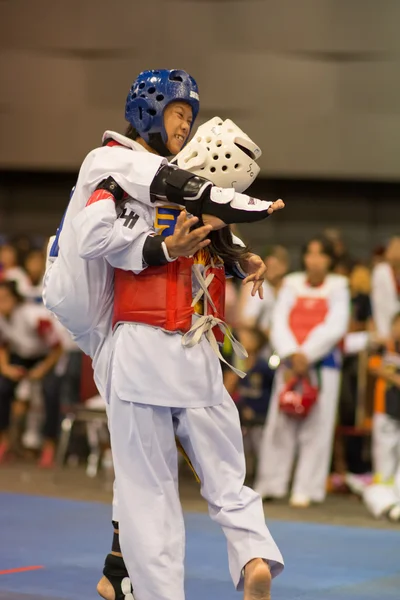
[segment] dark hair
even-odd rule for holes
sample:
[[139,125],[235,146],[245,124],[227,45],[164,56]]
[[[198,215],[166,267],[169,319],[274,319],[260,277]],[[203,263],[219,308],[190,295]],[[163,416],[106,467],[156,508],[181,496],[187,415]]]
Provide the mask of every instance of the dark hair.
[[315,236],[308,240],[308,242],[303,246],[301,256],[302,269],[305,270],[305,264],[304,259],[305,255],[308,251],[309,247],[311,243],[316,242],[320,244],[323,253],[329,258],[331,262],[329,267],[329,271],[333,270],[335,263],[335,254],[333,245],[330,240],[323,236]]
[[6,247],[13,248],[11,249],[15,252],[16,262],[16,266],[22,266],[24,263],[25,257],[27,250],[20,248],[18,244],[14,243],[14,239],[11,239],[1,244],[1,247]]
[[140,137],[138,131],[130,124],[129,124],[126,130],[124,135],[129,138],[133,140],[133,141],[137,140],[138,137]]
[[38,247],[33,247],[25,254],[24,258],[25,262],[33,255],[39,254],[40,255],[44,258],[45,254],[42,248]]
[[23,296],[19,293],[17,281],[13,280],[2,280],[4,281],[0,281],[0,289],[5,289],[16,299],[18,303],[22,303],[24,300]]
[[241,326],[240,329],[242,331],[246,331],[255,336],[257,340],[257,345],[256,352],[260,352],[268,342],[268,339],[266,335],[259,327],[255,326]]
[[341,257],[336,260],[335,261],[333,265],[333,270],[342,269],[349,275],[350,275],[354,267],[356,266],[354,262],[350,257],[345,255]]
[[248,246],[242,247],[234,244],[230,228],[228,226],[215,231],[211,231],[209,235],[211,242],[209,246],[210,251],[221,258],[228,267],[233,266],[234,263],[244,258],[250,251]]

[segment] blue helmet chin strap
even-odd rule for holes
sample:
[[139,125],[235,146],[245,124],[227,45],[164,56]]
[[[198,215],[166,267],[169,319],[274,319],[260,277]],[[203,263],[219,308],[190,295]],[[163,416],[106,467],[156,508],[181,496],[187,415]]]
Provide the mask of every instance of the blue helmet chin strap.
[[156,151],[160,156],[167,157],[172,155],[171,151],[168,148],[166,144],[163,140],[161,134],[157,132],[158,133],[150,133],[148,136],[148,142],[147,140],[148,145]]

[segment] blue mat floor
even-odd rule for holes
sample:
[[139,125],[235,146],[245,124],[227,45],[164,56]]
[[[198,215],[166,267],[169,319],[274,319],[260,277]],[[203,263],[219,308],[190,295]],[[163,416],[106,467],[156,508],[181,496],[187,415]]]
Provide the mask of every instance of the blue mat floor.
[[[95,587],[100,576],[105,556],[109,551],[112,533],[110,508],[106,505],[24,495],[0,494],[0,572],[30,566],[44,566],[42,570],[0,574],[0,600],[89,600],[98,598]],[[286,571],[274,582],[272,600],[400,600],[400,529],[391,531],[272,521],[269,526],[283,553],[286,563]],[[233,589],[228,573],[225,540],[219,528],[204,514],[188,513],[186,517],[187,535],[186,582],[187,600],[233,600],[242,596]]]

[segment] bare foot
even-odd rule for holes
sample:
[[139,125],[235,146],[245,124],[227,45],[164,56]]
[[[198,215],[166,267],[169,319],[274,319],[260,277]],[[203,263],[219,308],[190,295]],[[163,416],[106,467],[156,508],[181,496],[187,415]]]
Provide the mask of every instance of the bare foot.
[[100,580],[97,585],[97,591],[100,596],[106,600],[115,600],[115,592],[113,587],[108,579],[104,576],[100,579]]
[[271,578],[270,569],[263,559],[258,558],[252,560],[246,565],[245,570],[244,593],[244,600],[271,600]]
[[97,591],[100,596],[106,600],[121,600],[122,598],[125,600],[134,600],[132,592],[132,587],[130,581],[128,577],[123,578],[121,582],[121,591],[118,595],[118,598],[116,598],[114,588],[107,577],[103,576],[97,585]]

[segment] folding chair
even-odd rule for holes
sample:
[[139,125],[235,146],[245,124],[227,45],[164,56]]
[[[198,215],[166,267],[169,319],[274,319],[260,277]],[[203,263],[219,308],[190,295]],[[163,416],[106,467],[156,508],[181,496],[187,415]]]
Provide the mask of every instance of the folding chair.
[[78,402],[69,405],[63,409],[65,415],[62,420],[60,437],[57,450],[56,461],[57,471],[59,471],[64,467],[74,428],[77,423],[85,423],[88,443],[90,449],[90,453],[88,458],[86,472],[89,477],[95,477],[98,473],[101,455],[102,454],[101,443],[104,431],[107,431],[107,418],[104,401],[100,396],[94,381],[92,363],[91,358],[82,353],[81,372],[80,397]]

